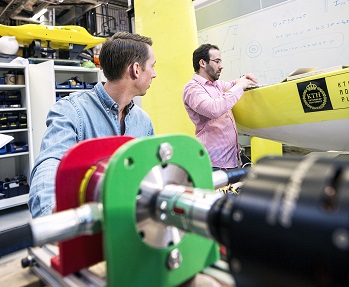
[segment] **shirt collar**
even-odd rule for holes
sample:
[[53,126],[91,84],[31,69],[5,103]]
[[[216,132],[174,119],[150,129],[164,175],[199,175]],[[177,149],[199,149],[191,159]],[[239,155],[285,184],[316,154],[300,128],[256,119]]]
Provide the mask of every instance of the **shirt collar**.
[[[103,84],[100,82],[98,82],[95,86],[96,91],[97,89],[97,94],[102,104],[107,111],[112,110],[117,110],[119,106],[119,104],[114,101],[108,94],[104,88]],[[134,106],[134,102],[133,100],[127,105],[128,111],[129,113]]]
[[203,85],[211,85],[215,86],[216,85],[216,81],[214,82],[212,82],[201,76],[195,73],[193,76],[193,80],[194,80]]

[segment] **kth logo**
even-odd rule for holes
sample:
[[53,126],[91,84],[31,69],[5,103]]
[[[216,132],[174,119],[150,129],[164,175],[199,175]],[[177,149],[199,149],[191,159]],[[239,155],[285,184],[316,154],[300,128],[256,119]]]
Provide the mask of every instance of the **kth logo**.
[[326,83],[324,78],[318,79],[310,81],[299,83],[297,85],[298,90],[304,111],[305,112],[313,112],[318,111],[329,110],[333,109],[328,93]]

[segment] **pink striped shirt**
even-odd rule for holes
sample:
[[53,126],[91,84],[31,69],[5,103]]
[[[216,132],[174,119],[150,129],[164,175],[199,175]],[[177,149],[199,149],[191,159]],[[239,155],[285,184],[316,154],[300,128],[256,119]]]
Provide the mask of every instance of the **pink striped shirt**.
[[190,118],[195,125],[196,129],[195,133],[197,138],[206,148],[210,156],[213,167],[234,168],[238,166],[238,135],[235,120],[232,113],[232,108],[236,102],[240,99],[243,94],[243,88],[239,85],[235,85],[235,81],[227,82],[219,80],[212,82],[205,79],[197,74],[194,74],[192,80],[188,82],[183,91],[183,98],[184,104]]

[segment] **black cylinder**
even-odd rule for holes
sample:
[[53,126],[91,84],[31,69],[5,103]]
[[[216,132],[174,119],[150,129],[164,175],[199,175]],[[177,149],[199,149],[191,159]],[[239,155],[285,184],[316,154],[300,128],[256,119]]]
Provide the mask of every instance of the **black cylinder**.
[[30,224],[25,224],[23,225],[11,228],[0,232],[0,257],[26,248],[32,246],[33,242],[33,236]]
[[309,156],[300,158],[286,157],[266,157],[259,161],[250,171],[238,196],[226,196],[215,203],[209,214],[209,224],[211,232],[217,241],[227,247],[229,264],[238,287],[267,286],[317,286],[322,287],[349,286],[349,162],[345,161]]

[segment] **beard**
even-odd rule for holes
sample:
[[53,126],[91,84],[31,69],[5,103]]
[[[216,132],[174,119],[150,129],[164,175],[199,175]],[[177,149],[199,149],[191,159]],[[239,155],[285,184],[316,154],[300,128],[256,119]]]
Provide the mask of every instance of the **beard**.
[[206,72],[209,77],[214,81],[215,81],[219,79],[220,73],[218,74],[219,71],[215,71],[210,65],[207,65],[206,68]]

